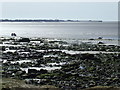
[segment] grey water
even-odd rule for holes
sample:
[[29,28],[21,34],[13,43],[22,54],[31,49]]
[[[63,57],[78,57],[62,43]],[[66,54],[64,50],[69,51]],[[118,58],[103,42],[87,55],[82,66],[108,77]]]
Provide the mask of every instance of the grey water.
[[57,38],[80,39],[86,39],[102,37],[106,39],[118,39],[118,23],[116,22],[1,22],[0,27],[0,36],[10,36],[10,34],[14,32],[15,34],[16,32],[17,36],[24,37],[34,37],[51,38]]

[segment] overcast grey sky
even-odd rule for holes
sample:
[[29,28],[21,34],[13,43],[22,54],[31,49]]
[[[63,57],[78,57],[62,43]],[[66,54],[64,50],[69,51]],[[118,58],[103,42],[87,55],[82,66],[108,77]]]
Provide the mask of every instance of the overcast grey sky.
[[6,2],[2,3],[2,18],[19,19],[25,18],[38,19],[71,19],[88,20],[95,20],[112,21],[117,21],[118,19],[118,3],[116,2]]

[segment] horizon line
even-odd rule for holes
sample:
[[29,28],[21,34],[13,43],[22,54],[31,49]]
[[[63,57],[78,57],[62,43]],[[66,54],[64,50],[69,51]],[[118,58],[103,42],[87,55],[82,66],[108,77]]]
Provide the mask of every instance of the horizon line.
[[120,21],[118,20],[107,20],[95,19],[64,19],[52,18],[13,18],[15,19],[11,18],[0,18],[0,20],[62,20],[67,21],[67,20],[80,21]]

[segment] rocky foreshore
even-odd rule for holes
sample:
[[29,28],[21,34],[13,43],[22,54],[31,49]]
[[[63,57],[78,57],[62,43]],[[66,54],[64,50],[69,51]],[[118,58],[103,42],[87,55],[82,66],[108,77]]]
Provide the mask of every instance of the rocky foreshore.
[[[102,43],[104,42],[90,43],[94,41],[93,39],[87,40],[90,42],[82,42],[82,41],[79,43],[75,41],[76,42],[70,42],[66,40],[58,39],[38,38],[24,38],[8,37],[10,38],[1,37],[0,40],[0,44],[2,51],[1,59],[2,67],[2,77],[4,78],[8,78],[15,79],[23,81],[26,85],[35,85],[33,86],[51,85],[57,87],[61,89],[70,90],[84,89],[96,86],[104,86],[119,87],[120,85],[120,55],[120,47],[119,45],[107,44]],[[97,41],[106,41],[101,39]],[[23,88],[27,88],[24,85],[23,86]],[[3,86],[5,86],[4,83]]]

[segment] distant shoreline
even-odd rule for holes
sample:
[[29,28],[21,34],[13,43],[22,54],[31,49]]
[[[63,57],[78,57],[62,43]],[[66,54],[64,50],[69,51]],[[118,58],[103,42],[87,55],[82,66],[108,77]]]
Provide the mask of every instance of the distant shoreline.
[[13,19],[15,20],[7,19],[1,19],[0,22],[104,22],[101,20],[62,20],[54,19],[56,20],[52,19],[34,19],[36,20],[32,19],[27,19],[29,20],[25,19]]

